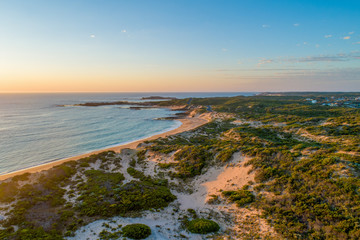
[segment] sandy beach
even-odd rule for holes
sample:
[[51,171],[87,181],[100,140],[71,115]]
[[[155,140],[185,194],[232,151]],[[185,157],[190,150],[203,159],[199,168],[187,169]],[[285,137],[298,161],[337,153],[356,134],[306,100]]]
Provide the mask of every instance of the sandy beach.
[[139,140],[129,143],[98,150],[88,153],[68,158],[59,160],[52,162],[32,167],[5,174],[0,175],[0,181],[14,176],[19,175],[26,173],[33,173],[49,169],[53,167],[61,164],[68,161],[77,160],[89,156],[93,154],[97,154],[104,151],[108,151],[113,150],[111,151],[119,152],[123,149],[128,148],[134,149],[141,143],[145,141],[152,140],[162,137],[164,137],[191,130],[200,126],[210,121],[210,114],[206,113],[198,116],[176,119],[182,123],[178,128],[159,134],[143,139]]

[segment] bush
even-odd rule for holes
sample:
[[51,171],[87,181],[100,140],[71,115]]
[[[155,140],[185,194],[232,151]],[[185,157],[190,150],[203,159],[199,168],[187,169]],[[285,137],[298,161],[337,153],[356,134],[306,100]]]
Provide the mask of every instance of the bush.
[[137,154],[137,162],[140,163],[144,162],[144,161],[146,158],[146,154],[147,150],[140,150],[142,151],[138,151]]
[[0,183],[0,202],[9,202],[13,201],[15,197],[18,193],[19,192],[18,187],[18,183],[14,181],[9,181],[11,182],[4,182]]
[[252,191],[241,189],[243,190],[233,191],[224,191],[223,190],[222,195],[226,197],[231,201],[229,202],[236,202],[238,207],[241,207],[249,203],[250,203],[254,202],[255,198],[255,196],[250,192]]
[[136,178],[143,180],[145,180],[146,177],[143,172],[137,170],[131,167],[130,167],[128,168],[127,169],[127,173],[133,177]]
[[178,161],[176,169],[178,171],[176,175],[177,177],[184,178],[193,177],[197,175],[200,175],[202,170],[208,161],[212,159],[213,156],[211,152],[210,153],[206,147],[199,146],[201,147],[195,146],[185,146],[187,147],[183,147],[180,151],[175,154],[175,161]]
[[12,181],[24,181],[28,180],[30,175],[32,174],[28,173],[25,173],[23,174],[14,176],[12,179]]
[[136,161],[133,157],[132,159],[129,163],[129,164],[131,167],[135,167],[136,165]]
[[126,237],[134,239],[144,239],[151,235],[151,230],[149,226],[142,224],[131,224],[124,227],[123,226],[122,232],[123,230],[123,236]]
[[215,222],[211,220],[203,219],[197,219],[190,221],[188,224],[187,228],[191,233],[208,234],[206,233],[217,232],[220,228],[220,226]]

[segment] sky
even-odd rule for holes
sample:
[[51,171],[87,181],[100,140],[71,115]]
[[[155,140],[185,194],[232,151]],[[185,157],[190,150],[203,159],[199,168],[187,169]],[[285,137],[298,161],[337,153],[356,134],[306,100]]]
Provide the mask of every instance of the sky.
[[170,0],[65,0],[59,1],[37,0],[0,0],[0,92],[188,92],[211,91],[249,92],[274,91],[360,91],[360,1],[306,0]]

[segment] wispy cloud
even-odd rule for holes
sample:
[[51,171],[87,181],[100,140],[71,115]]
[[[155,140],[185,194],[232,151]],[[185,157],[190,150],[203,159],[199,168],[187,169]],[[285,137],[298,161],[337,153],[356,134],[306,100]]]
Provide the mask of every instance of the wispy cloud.
[[323,79],[327,81],[334,81],[338,82],[340,78],[341,79],[343,80],[348,79],[357,79],[360,74],[360,69],[358,68],[344,68],[346,69],[341,69],[321,70],[312,70],[300,72],[291,72],[293,71],[285,72],[284,71],[283,76],[290,77],[297,77],[295,76],[308,78],[311,77],[315,77],[312,79]]
[[214,71],[219,72],[250,72],[267,71],[271,72],[276,71],[306,71],[313,70],[317,70],[319,69],[309,68],[253,68],[251,69],[217,69]]
[[260,59],[258,63],[258,65],[262,65],[272,63],[275,61],[272,59],[268,59],[262,58],[264,59]]
[[[297,71],[286,71],[278,72],[272,76],[274,79],[283,80],[285,84],[290,78],[292,83],[300,82],[302,83],[298,85],[304,84],[307,80],[309,84],[313,84],[317,83],[325,83],[339,85],[336,87],[344,87],[344,84],[356,81],[358,80],[360,73],[360,68],[341,68],[339,69],[319,70],[315,70],[309,69],[311,70]],[[266,79],[266,76],[263,77]],[[324,85],[322,84],[322,88]]]
[[351,32],[347,33],[351,35],[355,33],[354,31],[353,31]]
[[120,31],[123,33],[126,33],[128,31],[124,29]]
[[354,51],[350,53],[342,53],[331,55],[323,55],[313,56],[294,58],[288,58],[268,59],[262,58],[258,61],[258,65],[261,65],[273,63],[303,63],[324,62],[341,62],[355,60],[360,60],[360,52],[358,51]]
[[326,35],[323,37],[327,38],[331,38],[333,36],[331,35]]
[[264,24],[261,26],[264,28],[270,28],[270,25]]
[[90,38],[95,38],[96,37],[93,33],[92,35],[91,33]]
[[293,24],[294,27],[297,27],[301,25],[298,23]]
[[355,42],[352,44],[360,44],[360,40],[359,42]]
[[256,83],[256,89],[263,91],[262,88],[266,91],[291,91],[298,90],[307,91],[311,90],[322,91],[334,91],[345,90],[349,91],[350,89],[359,88],[360,86],[359,78],[360,74],[360,68],[335,68],[326,70],[322,69],[295,69],[294,71],[286,69],[285,71],[270,71],[264,71],[254,75],[253,72],[245,72],[233,73],[226,75],[226,79],[233,79],[234,81],[246,79],[253,83]]
[[240,71],[237,69],[217,69],[214,71],[219,72],[229,72]]
[[227,52],[229,50],[225,48],[220,49],[224,52]]
[[342,38],[345,40],[347,40],[351,38],[350,36],[346,36]]

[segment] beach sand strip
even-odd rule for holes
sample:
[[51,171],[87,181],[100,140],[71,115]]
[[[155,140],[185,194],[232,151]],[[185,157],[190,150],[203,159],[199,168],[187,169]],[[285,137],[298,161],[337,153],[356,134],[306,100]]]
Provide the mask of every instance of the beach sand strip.
[[24,169],[13,172],[0,175],[0,181],[9,178],[26,173],[33,173],[38,172],[49,169],[53,167],[69,161],[78,160],[82,158],[87,157],[91,155],[100,153],[106,151],[112,151],[119,152],[123,149],[127,148],[134,149],[141,143],[145,141],[153,140],[159,138],[163,138],[172,135],[191,130],[203,125],[209,122],[211,118],[209,112],[198,116],[176,119],[182,123],[178,128],[159,134],[151,136],[147,138],[124,144],[107,148],[76,156],[55,161]]

